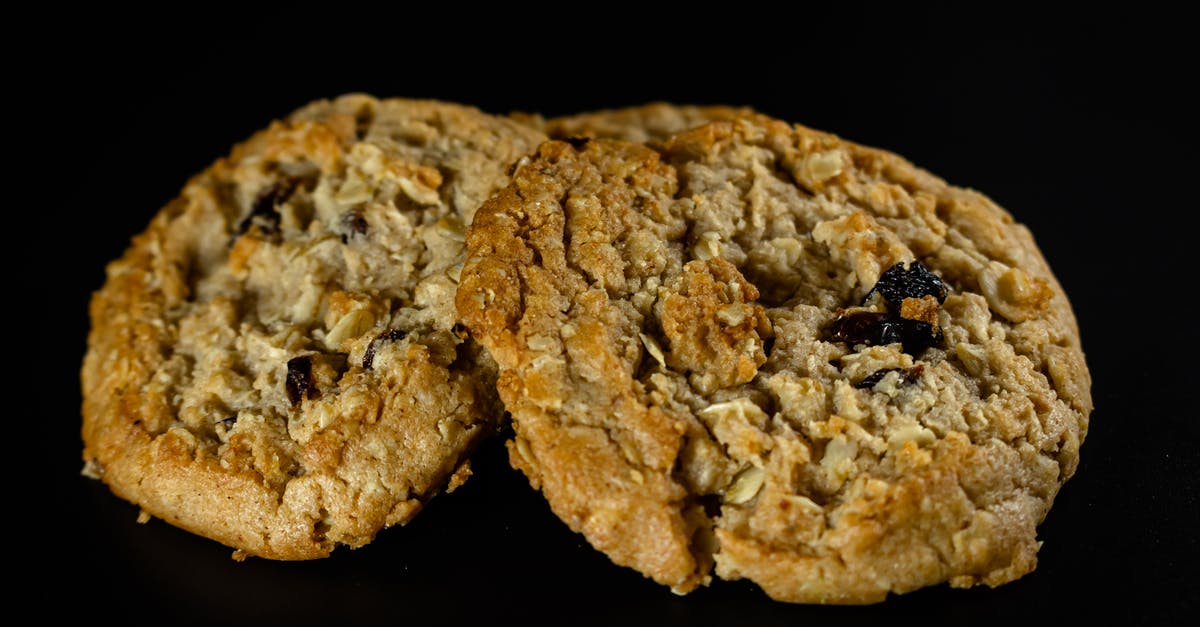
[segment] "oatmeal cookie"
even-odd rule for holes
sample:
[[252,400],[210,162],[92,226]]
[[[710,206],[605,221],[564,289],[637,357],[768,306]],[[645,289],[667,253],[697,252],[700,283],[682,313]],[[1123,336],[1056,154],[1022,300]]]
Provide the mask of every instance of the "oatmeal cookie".
[[594,111],[544,120],[537,116],[521,118],[526,122],[538,128],[554,139],[585,138],[597,138],[618,139],[635,142],[661,142],[675,134],[714,121],[729,120],[757,115],[750,108],[713,105],[676,105],[664,102],[653,102],[642,105],[613,109]]
[[719,577],[751,579],[777,600],[810,603],[869,603],[931,584],[998,586],[1034,570],[1038,545],[1035,533],[1059,489],[1075,470],[1092,406],[1089,376],[1071,306],[1027,229],[982,194],[952,186],[890,153],[758,116],[706,124],[650,146],[611,140],[548,142],[518,168],[511,184],[484,204],[469,231],[457,306],[463,321],[499,364],[499,393],[514,421],[510,459],[544,495],[557,515],[608,557],[682,593]]
[[382,528],[409,520],[437,491],[453,489],[470,475],[467,454],[482,436],[494,431],[502,411],[494,394],[495,365],[455,322],[453,297],[462,260],[464,228],[485,198],[508,181],[508,167],[545,138],[533,129],[456,104],[350,96],[310,104],[249,139],[192,180],[107,271],[107,281],[90,302],[91,327],[82,372],[85,474],[101,479],[118,495],[139,505],[145,513],[238,549],[235,555],[302,560],[327,556],[337,545],[362,546]]

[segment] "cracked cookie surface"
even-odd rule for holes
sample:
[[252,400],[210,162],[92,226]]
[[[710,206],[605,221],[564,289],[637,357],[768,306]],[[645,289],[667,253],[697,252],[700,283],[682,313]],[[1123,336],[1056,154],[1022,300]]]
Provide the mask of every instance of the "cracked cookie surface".
[[542,492],[556,515],[612,559],[682,593],[718,577],[751,579],[777,600],[815,603],[868,603],[934,583],[1000,585],[1032,571],[1036,564],[1036,530],[1062,484],[1073,474],[1091,410],[1090,381],[1070,304],[1026,229],[983,195],[949,185],[892,154],[757,115],[698,127],[651,146],[608,140],[548,142],[518,168],[511,184],[484,204],[467,234],[468,254],[456,300],[461,319],[499,363],[498,389],[515,425],[509,460]]
[[387,100],[353,95],[312,103],[249,139],[192,180],[108,268],[106,282],[90,303],[92,325],[82,371],[85,473],[103,480],[114,492],[154,516],[252,555],[278,559],[323,558],[338,545],[362,546],[384,527],[408,521],[437,491],[455,488],[470,475],[467,455],[480,438],[494,431],[502,413],[494,391],[495,365],[455,322],[453,299],[463,254],[464,229],[485,197],[508,182],[508,167],[545,138],[537,131],[468,107],[430,101]]
[[596,138],[615,139],[637,142],[661,142],[676,134],[707,123],[757,115],[754,111],[746,107],[735,107],[719,105],[677,105],[664,102],[651,102],[645,104],[621,108],[592,111],[544,120],[533,118],[526,121],[555,139],[584,138]]

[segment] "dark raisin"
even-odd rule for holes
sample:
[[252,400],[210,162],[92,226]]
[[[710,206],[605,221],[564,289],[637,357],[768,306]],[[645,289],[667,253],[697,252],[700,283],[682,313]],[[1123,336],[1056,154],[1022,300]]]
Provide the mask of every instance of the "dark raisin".
[[569,137],[564,140],[566,142],[577,150],[583,150],[591,139],[592,138],[575,136],[573,137]]
[[393,329],[385,332],[372,339],[364,353],[362,365],[363,369],[372,369],[377,343],[383,341],[398,341],[403,339],[408,335],[405,331]]
[[893,315],[886,313],[864,312],[856,312],[850,314],[840,313],[833,323],[830,329],[830,340],[844,342],[851,345],[858,343],[876,344],[880,326]]
[[884,322],[881,326],[879,345],[884,345],[900,342],[905,352],[918,357],[926,349],[942,340],[942,333],[927,322],[898,318],[894,318]]
[[897,263],[885,271],[871,290],[864,298],[864,304],[874,292],[878,292],[893,310],[899,307],[905,298],[920,298],[924,296],[934,296],[940,305],[944,302],[948,293],[947,287],[941,280],[918,261],[914,261],[905,269],[903,263]]
[[362,364],[362,368],[368,370],[372,369],[375,355],[375,348],[378,338],[375,338],[369,343],[367,348],[364,352]]
[[312,373],[312,361],[310,356],[302,356],[290,359],[287,363],[287,369],[286,386],[289,400],[293,406],[297,405],[305,398],[311,399],[319,396]]
[[903,371],[901,368],[888,368],[875,371],[857,383],[854,384],[854,387],[860,389],[870,389],[880,382],[889,373]]
[[356,235],[366,235],[368,228],[368,224],[360,209],[352,209],[343,213],[341,217],[341,223],[346,232],[342,237],[344,243],[349,237]]
[[872,373],[854,385],[855,388],[862,389],[868,389],[872,388],[881,381],[889,372],[899,372],[903,373],[901,384],[907,384],[915,382],[920,376],[924,369],[923,365],[918,365],[910,369],[894,368],[881,369]]
[[879,345],[901,343],[905,352],[917,357],[927,348],[942,340],[942,333],[927,322],[905,319],[891,313],[861,312],[841,314],[830,327],[830,340],[844,342],[852,346],[856,344]]

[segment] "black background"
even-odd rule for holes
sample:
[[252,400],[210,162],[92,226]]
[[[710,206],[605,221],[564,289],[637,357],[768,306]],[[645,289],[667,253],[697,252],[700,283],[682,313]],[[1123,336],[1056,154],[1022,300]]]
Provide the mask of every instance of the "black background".
[[[5,431],[18,470],[10,473],[10,537],[22,583],[17,601],[49,617],[80,614],[134,622],[294,624],[592,624],[706,625],[869,624],[912,618],[934,624],[1042,623],[1078,617],[1138,623],[1194,615],[1200,605],[1200,465],[1197,460],[1195,255],[1199,190],[1189,90],[1197,75],[1192,42],[1174,15],[879,14],[866,10],[789,14],[748,6],[659,20],[613,12],[612,20],[531,14],[507,21],[448,4],[425,16],[400,8],[384,14],[345,6],[285,15],[71,15],[67,25],[9,23],[10,36],[32,27],[36,43],[8,49],[8,133],[32,163],[8,171],[16,233],[10,233],[10,269],[18,290],[6,300],[18,371],[7,387],[24,405]],[[994,590],[933,587],[860,609],[776,604],[747,582],[719,582],[684,598],[610,563],[557,520],[520,474],[508,468],[498,439],[477,455],[474,478],[453,495],[439,497],[407,527],[386,530],[369,546],[311,563],[232,562],[229,549],[155,521],[138,526],[136,509],[80,475],[78,370],[85,348],[88,295],[103,282],[103,268],[192,175],[255,130],[307,101],[350,91],[462,101],[493,112],[536,111],[549,115],[650,101],[741,104],[902,154],[952,182],[984,191],[1030,227],[1076,308],[1094,384],[1095,411],[1077,475],[1066,485],[1038,535],[1044,543],[1036,573]]]

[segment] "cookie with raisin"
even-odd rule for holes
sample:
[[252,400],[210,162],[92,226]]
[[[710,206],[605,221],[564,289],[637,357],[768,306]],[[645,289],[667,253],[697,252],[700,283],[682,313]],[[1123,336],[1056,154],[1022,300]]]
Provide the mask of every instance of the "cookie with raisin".
[[325,557],[337,546],[361,547],[385,527],[409,521],[437,492],[453,489],[469,476],[468,454],[480,439],[495,430],[502,413],[494,390],[495,365],[456,323],[453,300],[464,250],[464,230],[485,198],[507,183],[510,164],[536,147],[545,137],[527,126],[456,104],[350,95],[310,104],[255,135],[192,179],[107,270],[107,280],[91,299],[91,330],[82,372],[84,470],[152,516],[237,549],[234,555],[293,560]]
[[546,498],[555,514],[613,560],[683,594],[720,577],[752,580],[775,600],[806,603],[870,603],[933,584],[1000,586],[1036,568],[1038,525],[1076,466],[1091,410],[1090,379],[1071,305],[1028,230],[983,194],[952,186],[895,155],[807,128],[753,115],[711,123],[646,144],[602,139],[545,143],[479,211],[467,235],[467,255],[456,300],[461,319],[499,364],[498,391],[514,423],[509,459]]

